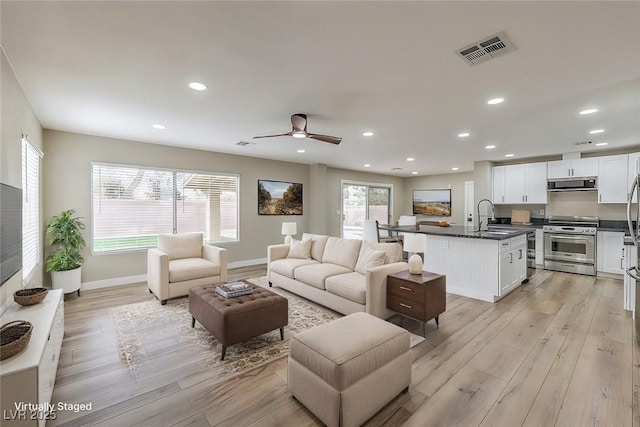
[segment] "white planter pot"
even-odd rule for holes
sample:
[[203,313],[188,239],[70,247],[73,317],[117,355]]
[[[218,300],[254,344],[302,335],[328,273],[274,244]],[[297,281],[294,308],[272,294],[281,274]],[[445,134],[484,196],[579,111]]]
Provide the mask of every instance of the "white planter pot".
[[78,291],[77,292],[80,296],[81,276],[81,266],[73,270],[63,271],[51,271],[52,281],[52,285],[53,289],[62,289],[65,294]]

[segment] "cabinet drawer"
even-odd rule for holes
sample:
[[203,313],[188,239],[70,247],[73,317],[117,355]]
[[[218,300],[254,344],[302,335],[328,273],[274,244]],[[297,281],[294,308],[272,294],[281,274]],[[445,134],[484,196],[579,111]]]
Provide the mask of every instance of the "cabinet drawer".
[[387,293],[398,296],[398,297],[412,301],[423,302],[425,298],[425,286],[421,284],[397,279],[393,277],[389,277],[387,281]]
[[423,320],[425,317],[425,308],[423,303],[419,303],[411,300],[405,299],[395,295],[387,295],[387,307],[392,310],[404,315],[420,320]]

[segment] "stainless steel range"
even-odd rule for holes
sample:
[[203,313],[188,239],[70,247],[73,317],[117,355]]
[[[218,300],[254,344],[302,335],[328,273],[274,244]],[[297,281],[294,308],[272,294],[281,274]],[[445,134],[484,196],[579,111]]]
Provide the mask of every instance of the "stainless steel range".
[[549,216],[548,225],[543,225],[544,239],[544,268],[548,270],[561,271],[596,276],[596,235],[599,222],[598,217]]

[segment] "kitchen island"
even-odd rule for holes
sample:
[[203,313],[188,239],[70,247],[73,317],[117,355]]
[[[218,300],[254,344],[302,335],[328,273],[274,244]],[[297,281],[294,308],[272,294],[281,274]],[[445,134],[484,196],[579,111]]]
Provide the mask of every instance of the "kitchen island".
[[526,229],[496,229],[479,232],[470,227],[458,226],[443,227],[435,226],[380,226],[380,229],[394,232],[427,234],[423,260],[423,270],[447,276],[447,292],[490,302],[495,302],[526,281],[527,261],[527,234],[532,230]]

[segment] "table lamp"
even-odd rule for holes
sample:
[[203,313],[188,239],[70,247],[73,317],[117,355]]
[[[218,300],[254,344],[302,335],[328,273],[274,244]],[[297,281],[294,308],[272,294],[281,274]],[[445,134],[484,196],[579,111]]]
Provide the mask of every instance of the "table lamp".
[[422,258],[416,253],[420,253],[424,252],[426,244],[426,234],[405,233],[404,237],[403,250],[411,254],[408,261],[409,269],[410,274],[421,274],[423,265]]
[[282,225],[281,234],[286,236],[284,240],[284,244],[289,244],[292,238],[292,235],[296,235],[297,233],[297,223],[295,222],[283,222]]

